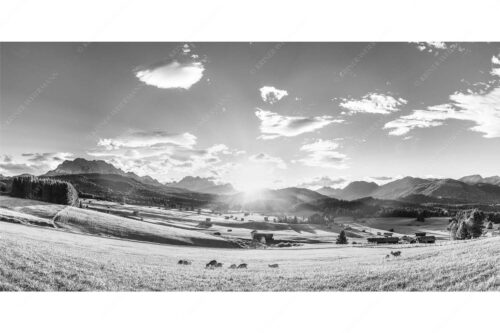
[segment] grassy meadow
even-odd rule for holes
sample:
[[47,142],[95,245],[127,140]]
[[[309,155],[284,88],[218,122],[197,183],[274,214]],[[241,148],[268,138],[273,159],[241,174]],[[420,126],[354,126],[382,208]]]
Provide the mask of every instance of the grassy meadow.
[[[331,227],[316,225],[291,225],[268,222],[263,215],[235,213],[220,215],[206,211],[196,212],[95,201],[85,202],[86,209],[0,196],[0,290],[88,291],[107,290],[120,291],[131,290],[214,291],[387,291],[469,291],[500,290],[500,238],[488,233],[486,237],[477,240],[449,242],[445,238],[447,219],[427,219],[427,224],[420,225],[412,219],[338,219],[337,225]],[[366,243],[366,238],[393,227],[398,235],[423,230],[439,236],[437,244],[371,245]],[[252,229],[272,232],[277,240],[299,242],[301,246],[288,247],[232,248],[238,240],[249,240]],[[335,245],[334,241],[342,228],[348,228],[349,245]],[[214,259],[224,264],[222,268],[206,269],[205,264]],[[229,269],[229,265],[247,263],[248,269]],[[192,261],[192,265],[177,265],[180,259]],[[200,225],[206,218],[210,218],[212,225],[208,227]],[[390,251],[402,251],[401,257],[393,257]],[[268,267],[277,264],[277,268]]]
[[[69,290],[73,291],[92,290],[110,290],[245,291],[400,291],[475,291],[500,290],[500,237],[463,242],[444,243],[432,246],[346,247],[332,245],[307,248],[263,249],[221,249],[151,244],[75,234],[54,230],[0,222],[0,290]],[[223,262],[225,266],[215,269],[205,269],[205,264],[213,259]],[[395,247],[402,252],[401,257],[384,258]],[[229,264],[248,263],[248,269],[228,269]],[[190,266],[177,265],[179,259],[193,260]],[[269,268],[268,264],[277,264],[280,268]]]

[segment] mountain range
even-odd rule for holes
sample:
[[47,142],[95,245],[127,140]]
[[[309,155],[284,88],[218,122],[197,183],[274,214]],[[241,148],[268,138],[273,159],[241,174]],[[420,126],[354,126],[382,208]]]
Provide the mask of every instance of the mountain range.
[[[65,178],[79,183],[81,188],[85,188],[89,183],[93,183],[92,191],[103,192],[102,187],[111,186],[111,191],[103,193],[121,193],[122,188],[130,187],[137,188],[141,191],[158,191],[161,195],[182,194],[187,198],[192,197],[195,193],[225,196],[222,200],[231,206],[246,205],[254,208],[275,206],[278,210],[297,205],[310,203],[327,198],[350,201],[370,197],[379,200],[388,200],[419,204],[426,203],[439,203],[462,204],[467,203],[500,204],[500,176],[483,177],[479,175],[466,176],[459,179],[428,179],[412,177],[406,177],[392,181],[383,185],[379,185],[373,182],[359,181],[352,182],[342,189],[327,187],[323,187],[315,191],[294,187],[276,190],[264,190],[260,192],[258,197],[250,199],[243,193],[238,193],[231,184],[219,184],[208,178],[187,176],[179,181],[163,184],[149,176],[139,176],[131,172],[126,172],[102,160],[89,161],[82,158],[78,158],[72,161],[68,160],[63,162],[54,170],[47,172],[44,176]],[[131,183],[126,179],[132,179],[138,183]],[[111,175],[120,176],[112,178],[104,175]],[[87,175],[82,178],[76,175]]]
[[68,160],[63,161],[57,168],[46,173],[44,176],[55,176],[77,174],[113,174],[131,178],[148,185],[161,185],[161,183],[155,179],[149,176],[139,176],[132,172],[126,172],[102,160],[94,160],[90,161],[82,158],[77,158],[72,161]]
[[[427,202],[472,203],[500,203],[500,186],[494,183],[498,177],[493,177],[483,178],[480,176],[468,176],[462,178],[468,182],[451,179],[428,179],[409,177],[396,180],[380,186],[372,182],[360,181],[352,182],[343,189],[321,188],[318,192],[334,198],[346,200],[355,200],[360,198],[369,197],[386,200],[395,200]],[[488,179],[489,183],[483,181]]]

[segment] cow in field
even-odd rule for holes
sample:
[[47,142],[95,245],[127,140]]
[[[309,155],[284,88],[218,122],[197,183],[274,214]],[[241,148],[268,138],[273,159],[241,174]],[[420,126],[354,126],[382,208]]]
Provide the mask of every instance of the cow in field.
[[247,268],[247,264],[245,263],[243,263],[237,266],[239,267],[236,268],[241,269],[246,269]]
[[237,267],[237,265],[235,264],[233,264],[229,266],[229,269],[236,269]]
[[397,257],[401,255],[401,251],[393,251],[395,252],[391,251],[391,255],[394,255],[392,256]]
[[206,264],[206,268],[215,268],[217,265],[217,261],[215,260],[211,260],[210,262]]
[[279,265],[277,264],[269,264],[268,267],[273,268],[279,268]]

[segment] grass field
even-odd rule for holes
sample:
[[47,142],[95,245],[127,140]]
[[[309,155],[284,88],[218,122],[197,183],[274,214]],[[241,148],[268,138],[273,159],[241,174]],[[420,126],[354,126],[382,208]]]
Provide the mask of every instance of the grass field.
[[[258,250],[240,249],[223,249],[162,245],[105,238],[16,224],[0,223],[0,290],[201,290],[293,291],[346,290],[370,291],[421,290],[459,291],[480,290],[500,290],[500,236],[465,242],[443,243],[431,246],[349,247],[317,245],[318,247]],[[213,258],[225,264],[222,269],[204,269],[205,264]],[[385,255],[395,248],[402,250],[402,257],[385,259]],[[237,264],[248,263],[248,269],[232,270],[226,268],[233,263]],[[192,266],[183,266],[176,264],[179,259],[193,260]],[[279,268],[268,268],[273,263],[279,264]]]
[[[402,218],[336,219],[337,224],[330,227],[319,225],[297,225],[266,222],[263,215],[235,213],[220,215],[207,211],[198,212],[119,204],[100,201],[89,201],[87,209],[42,203],[37,201],[0,196],[0,249],[0,290],[224,290],[279,291],[353,290],[368,291],[399,290],[499,290],[500,238],[489,235],[481,240],[448,242],[446,235],[447,218],[427,219],[424,223]],[[386,246],[366,244],[366,238],[392,228],[400,235],[423,231],[436,235],[440,241],[432,245],[415,244]],[[277,240],[300,242],[303,246],[288,248],[235,249],[236,241],[249,240],[252,229],[272,232]],[[356,241],[357,245],[339,246],[333,243],[342,228],[346,228],[350,242]],[[205,269],[205,263],[214,259],[225,264],[221,269]],[[248,263],[248,269],[228,269],[230,264]],[[402,257],[385,257],[394,249],[402,250]],[[213,225],[207,228],[199,224],[209,217]],[[192,265],[184,266],[176,264],[181,259],[192,261]],[[269,264],[278,264],[279,268],[269,268]]]

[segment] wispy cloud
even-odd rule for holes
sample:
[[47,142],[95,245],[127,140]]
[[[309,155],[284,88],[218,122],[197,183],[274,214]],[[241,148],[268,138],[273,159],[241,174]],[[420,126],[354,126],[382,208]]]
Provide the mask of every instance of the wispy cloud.
[[99,139],[97,146],[105,147],[106,149],[129,148],[151,147],[157,145],[171,144],[186,147],[191,147],[196,144],[197,137],[189,133],[174,134],[163,131],[150,131],[148,132],[135,132],[114,138],[109,138]]
[[57,167],[62,161],[72,158],[73,154],[65,152],[48,152],[44,153],[24,153],[18,156],[4,155],[0,164],[0,172],[5,173],[8,175],[17,175],[23,173],[28,173],[36,175],[39,175]]
[[137,132],[113,138],[99,139],[96,148],[88,151],[88,155],[100,158],[112,163],[126,171],[132,171],[140,175],[149,174],[164,181],[168,174],[173,171],[183,173],[202,171],[221,162],[223,156],[235,156],[241,154],[241,151],[233,151],[223,144],[216,144],[204,149],[197,148],[197,137],[190,133],[173,134],[162,131],[152,131],[148,132]]
[[330,116],[303,117],[299,116],[284,116],[274,112],[259,109],[254,113],[261,120],[260,129],[262,135],[258,137],[261,139],[274,139],[280,137],[291,137],[306,133],[315,131],[328,125],[334,123],[340,123],[344,120],[336,119]]
[[[484,138],[495,138],[500,137],[500,83],[497,78],[493,78],[494,86],[488,83],[480,83],[487,88],[475,92],[469,89],[466,93],[461,92],[457,92],[449,96],[449,102],[447,103],[427,107],[425,110],[416,110],[412,113],[389,122],[384,125],[384,128],[389,130],[390,135],[400,136],[406,134],[416,128],[426,128],[444,125],[446,120],[452,119],[457,120],[468,121],[475,125],[470,128],[470,130],[482,133]],[[500,75],[500,60],[497,56],[493,56],[491,60],[492,64],[492,70],[490,74],[493,76]]]
[[186,44],[177,58],[164,60],[149,66],[142,66],[135,70],[136,77],[141,81],[149,85],[164,89],[180,88],[187,89],[202,79],[205,68],[203,63],[197,54],[191,54],[190,46]]
[[299,162],[305,165],[310,166],[329,168],[334,168],[341,169],[347,167],[345,163],[349,158],[336,150],[341,146],[338,143],[332,140],[325,140],[319,139],[314,142],[308,144],[304,144],[299,150],[307,153],[307,156],[294,162]]
[[444,124],[445,120],[452,119],[468,121],[476,124],[469,129],[482,133],[485,138],[493,138],[500,137],[500,87],[498,87],[485,94],[471,94],[457,93],[450,96],[450,103],[433,106],[428,107],[426,110],[416,110],[412,114],[401,117],[385,124],[384,128],[390,130],[389,134],[398,136],[403,135],[416,128],[424,128],[440,126]]
[[333,178],[333,179],[327,176],[323,176],[321,177],[317,177],[303,182],[298,185],[300,187],[315,189],[323,187],[337,187],[346,183],[346,179],[342,178]]
[[272,86],[263,86],[260,90],[262,100],[271,104],[273,104],[277,102],[289,94],[286,90],[281,90],[276,88]]
[[388,114],[399,111],[399,107],[407,103],[406,99],[401,98],[397,98],[392,97],[392,96],[374,93],[365,95],[362,99],[357,100],[355,99],[344,99],[340,106],[348,110],[348,114],[361,113],[384,114]]
[[446,43],[437,41],[432,41],[430,42],[413,42],[417,45],[416,46],[420,51],[427,52],[431,53],[436,51],[437,50],[443,50],[447,48],[447,47]]
[[491,71],[491,74],[494,76],[499,76],[500,78],[500,54],[496,55],[498,56],[493,56],[492,59],[492,63],[493,67]]
[[253,155],[249,157],[250,160],[254,162],[262,163],[266,163],[274,165],[278,168],[282,169],[286,169],[287,167],[286,163],[281,158],[273,156],[263,153],[258,153],[260,154]]

